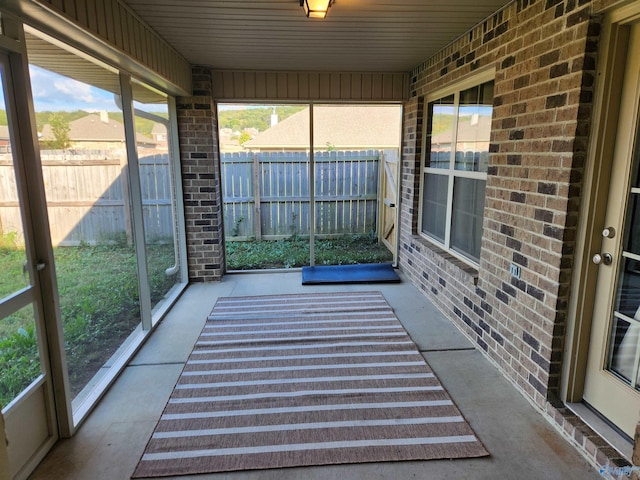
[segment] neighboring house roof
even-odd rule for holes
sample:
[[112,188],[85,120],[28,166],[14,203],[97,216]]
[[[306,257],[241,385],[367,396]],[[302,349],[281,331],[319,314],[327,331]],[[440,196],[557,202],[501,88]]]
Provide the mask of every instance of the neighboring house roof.
[[166,135],[167,133],[167,126],[161,123],[157,122],[155,122],[152,129],[151,134],[154,135]]
[[244,150],[242,146],[238,143],[237,137],[233,137],[222,135],[219,138],[220,152],[239,152]]
[[[458,125],[458,130],[456,139],[458,143],[489,142],[491,129],[491,117],[485,116],[479,116],[478,118],[460,121]],[[431,141],[433,145],[450,145],[452,140],[452,131],[446,131],[433,136]]]
[[[73,142],[118,142],[123,143],[125,139],[124,125],[116,120],[111,119],[103,112],[100,114],[90,114],[86,116],[70,122],[69,139]],[[42,130],[40,140],[55,140],[50,124],[45,124]],[[136,132],[136,142],[139,144],[155,144],[156,142],[152,139]]]
[[[399,148],[401,129],[401,109],[397,106],[336,106],[314,106],[314,148],[326,148],[328,144],[337,149]],[[266,149],[309,149],[309,109],[307,108],[288,117],[272,127],[258,134],[251,140],[244,143],[245,148]]]

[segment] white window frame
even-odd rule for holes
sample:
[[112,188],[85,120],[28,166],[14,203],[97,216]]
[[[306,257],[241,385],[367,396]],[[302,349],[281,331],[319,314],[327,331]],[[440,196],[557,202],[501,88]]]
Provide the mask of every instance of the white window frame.
[[[420,181],[418,217],[418,233],[421,237],[443,249],[453,256],[474,268],[478,268],[478,263],[474,260],[451,247],[451,237],[453,206],[454,178],[467,178],[487,181],[487,172],[482,172],[459,170],[455,170],[455,160],[458,126],[458,113],[460,93],[470,88],[495,80],[495,69],[490,69],[474,75],[461,81],[428,94],[425,98],[423,123],[422,150],[420,162]],[[427,167],[426,164],[430,150],[427,144],[427,133],[429,118],[428,104],[454,94],[454,105],[455,116],[453,128],[452,147],[449,167],[447,169]],[[423,210],[425,173],[441,175],[448,177],[448,185],[446,213],[445,238],[443,242],[423,231]]]

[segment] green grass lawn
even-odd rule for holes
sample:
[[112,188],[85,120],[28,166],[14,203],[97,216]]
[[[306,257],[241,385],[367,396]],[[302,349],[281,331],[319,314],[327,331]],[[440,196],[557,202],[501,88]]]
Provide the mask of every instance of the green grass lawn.
[[[133,248],[123,243],[113,245],[66,247],[58,247],[54,252],[70,382],[73,397],[79,392],[140,322],[136,260]],[[0,403],[4,406],[40,374],[36,336],[32,310],[28,307],[0,321]],[[294,237],[284,240],[272,241],[226,242],[227,268],[233,270],[300,267],[309,264],[309,238]],[[392,260],[392,254],[373,237],[368,235],[347,235],[329,239],[316,239],[315,255],[317,265],[387,262]],[[0,237],[0,298],[29,285],[28,276],[22,271],[26,252],[15,246],[10,239]],[[153,305],[159,301],[175,282],[175,277],[167,277],[163,271],[174,262],[173,244],[148,245],[147,261],[149,269]]]
[[[72,396],[79,392],[140,322],[136,259],[132,246],[119,244],[98,246],[60,247],[54,250],[59,295]],[[0,404],[5,405],[40,373],[32,309],[28,308],[0,321]],[[159,301],[175,282],[175,276],[167,277],[163,271],[174,262],[173,244],[148,245],[147,257],[153,305]],[[1,277],[0,294],[4,297],[28,284],[22,272],[25,255],[22,249],[0,245],[0,270],[12,273]]]
[[[246,270],[276,268],[294,268],[309,265],[309,242],[307,237],[293,237],[288,239],[269,241],[226,241],[227,270]],[[385,246],[379,243],[375,237],[368,235],[345,235],[338,237],[315,240],[315,264],[320,265],[333,265],[387,262],[392,261],[393,256]]]

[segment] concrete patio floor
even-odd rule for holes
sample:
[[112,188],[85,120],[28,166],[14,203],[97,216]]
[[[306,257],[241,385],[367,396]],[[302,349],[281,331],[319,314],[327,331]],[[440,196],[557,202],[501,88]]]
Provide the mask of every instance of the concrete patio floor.
[[34,480],[76,479],[81,480],[117,480],[130,478],[209,312],[218,297],[323,291],[381,291],[450,395],[490,453],[490,458],[378,463],[279,469],[164,478],[253,480],[328,479],[537,479],[576,479],[585,480],[603,478],[553,428],[531,405],[415,287],[407,281],[397,284],[302,286],[300,271],[283,273],[228,274],[220,283],[191,285],[72,439],[60,441],[30,478]]

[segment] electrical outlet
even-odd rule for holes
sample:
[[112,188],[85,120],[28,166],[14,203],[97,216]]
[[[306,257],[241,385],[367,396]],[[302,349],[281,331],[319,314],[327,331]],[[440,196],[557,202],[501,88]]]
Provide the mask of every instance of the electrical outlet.
[[516,278],[519,279],[521,274],[521,267],[512,263],[510,265],[510,272],[511,276]]

